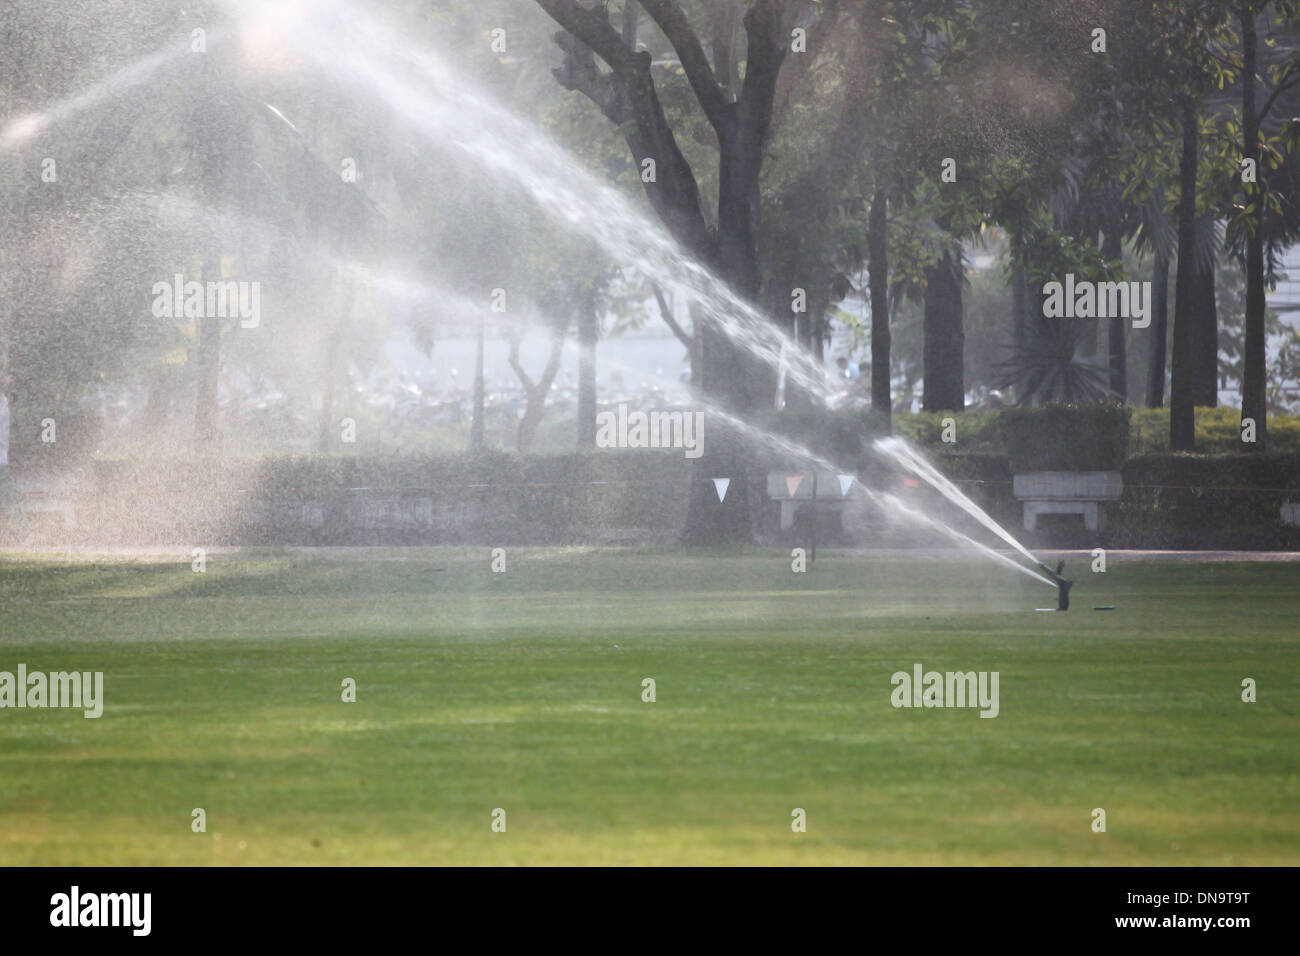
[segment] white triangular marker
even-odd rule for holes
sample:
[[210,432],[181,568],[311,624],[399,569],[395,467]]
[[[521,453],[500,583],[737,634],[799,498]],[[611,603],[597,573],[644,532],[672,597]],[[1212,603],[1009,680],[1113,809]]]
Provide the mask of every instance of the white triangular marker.
[[849,489],[852,485],[854,479],[854,475],[837,475],[841,490],[841,495],[846,496]]
[[731,479],[727,478],[716,478],[711,480],[714,482],[716,491],[720,502],[724,500],[728,490]]
[[803,475],[786,476],[786,481],[789,497],[794,498],[797,489],[803,480]]

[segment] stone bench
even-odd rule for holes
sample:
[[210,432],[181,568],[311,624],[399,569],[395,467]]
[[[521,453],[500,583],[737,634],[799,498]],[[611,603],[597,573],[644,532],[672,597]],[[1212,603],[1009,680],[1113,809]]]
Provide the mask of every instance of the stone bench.
[[851,480],[846,484],[841,478],[851,478],[831,472],[801,473],[769,472],[767,476],[766,492],[768,499],[780,502],[780,526],[784,531],[793,527],[795,511],[800,504],[811,504],[814,499],[814,484],[816,489],[816,501],[820,505],[829,505],[836,510],[843,507],[851,486]]
[[40,513],[56,513],[62,516],[64,529],[71,529],[76,527],[76,504],[71,498],[54,497],[43,491],[28,491],[21,494],[20,507],[25,515]]
[[1103,529],[1101,502],[1120,499],[1123,491],[1122,475],[1118,472],[1037,472],[1013,475],[1013,493],[1016,499],[1023,502],[1023,522],[1026,530],[1036,530],[1038,516],[1046,514],[1078,514],[1083,516],[1086,530],[1097,532]]
[[72,469],[40,469],[15,471],[13,476],[17,498],[17,506],[24,515],[43,514],[55,514],[61,516],[63,528],[68,531],[77,527],[78,502],[85,500],[84,492],[87,485],[87,476],[84,470]]

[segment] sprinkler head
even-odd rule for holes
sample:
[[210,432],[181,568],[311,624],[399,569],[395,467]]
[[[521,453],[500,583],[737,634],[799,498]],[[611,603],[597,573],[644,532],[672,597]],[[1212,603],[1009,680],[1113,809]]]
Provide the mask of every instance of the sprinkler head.
[[1072,582],[1063,578],[1058,578],[1058,611],[1069,611],[1069,598]]
[[1054,571],[1039,561],[1039,566],[1056,584],[1058,588],[1058,604],[1057,611],[1069,611],[1069,595],[1073,582],[1063,578],[1064,560],[1061,560]]

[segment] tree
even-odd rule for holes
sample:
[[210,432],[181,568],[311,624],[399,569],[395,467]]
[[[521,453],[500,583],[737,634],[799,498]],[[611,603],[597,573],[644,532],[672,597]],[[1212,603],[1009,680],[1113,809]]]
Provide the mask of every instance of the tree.
[[[635,31],[618,32],[604,7],[587,8],[573,0],[536,0],[565,30],[555,38],[564,53],[564,64],[554,72],[563,87],[583,93],[618,127],[639,167],[651,162],[656,174],[645,182],[646,197],[676,239],[709,266],[740,295],[754,301],[761,286],[756,247],[759,223],[759,180],[764,159],[763,148],[771,120],[778,76],[785,58],[797,4],[789,0],[757,0],[742,17],[747,40],[746,70],[737,96],[725,85],[735,51],[735,37],[726,31],[728,4],[721,0],[711,5],[715,57],[726,69],[716,72],[691,21],[675,0],[642,0],[639,5],[671,43],[702,112],[717,138],[719,179],[716,228],[711,228],[702,206],[695,173],[679,147],[656,88],[650,52],[635,48]],[[758,406],[766,396],[745,373],[745,363],[736,363],[737,349],[713,323],[707,323],[702,335],[701,383],[708,392],[741,410]],[[596,68],[596,56],[610,69],[607,73]],[[636,13],[629,10],[625,27]]]
[[1227,18],[1222,7],[1213,0],[1187,5],[1170,2],[1155,9],[1168,25],[1163,51],[1176,78],[1181,137],[1177,173],[1177,264],[1173,342],[1171,358],[1170,419],[1170,447],[1174,452],[1195,450],[1195,406],[1217,403],[1217,315],[1214,304],[1214,244],[1211,213],[1206,210],[1213,198],[1199,195],[1202,166],[1202,99],[1212,82],[1221,88],[1231,77],[1216,49],[1221,46]]
[[[711,64],[700,35],[677,0],[644,0],[624,7],[622,30],[615,28],[606,5],[586,7],[575,0],[535,0],[564,30],[554,38],[565,56],[554,76],[562,86],[587,96],[619,130],[639,168],[655,170],[643,179],[646,197],[667,229],[685,249],[707,265],[740,297],[755,303],[761,287],[757,250],[760,220],[760,176],[781,73],[796,19],[817,5],[791,0],[755,0],[743,14],[734,0],[714,0],[706,5],[714,56]],[[705,213],[696,174],[679,146],[655,83],[652,54],[637,47],[639,12],[644,12],[670,43],[699,108],[718,143],[718,192],[715,227]],[[699,363],[696,385],[721,405],[743,415],[764,407],[774,392],[775,371],[762,365],[731,339],[713,317],[701,315],[697,330]],[[748,498],[743,492],[717,503],[702,468],[697,468],[684,538],[689,544],[749,540],[751,533]],[[710,455],[707,467],[735,475],[744,470],[744,457],[731,447],[722,454]],[[746,38],[744,76],[739,78],[737,23],[742,23]]]
[[[1300,18],[1300,4],[1291,0],[1242,0],[1236,9],[1241,29],[1242,72],[1241,79],[1241,150],[1245,201],[1235,220],[1244,236],[1244,262],[1246,278],[1245,334],[1241,412],[1243,427],[1248,420],[1255,424],[1255,441],[1246,448],[1262,453],[1268,450],[1268,383],[1266,361],[1266,300],[1265,251],[1267,220],[1282,213],[1280,197],[1267,189],[1268,179],[1261,168],[1267,150],[1270,167],[1281,166],[1281,135],[1266,139],[1261,128],[1281,94],[1300,83],[1300,56],[1293,45],[1284,62],[1275,63],[1266,80],[1262,78],[1259,46],[1260,21],[1276,17],[1292,21],[1293,29]],[[1261,86],[1270,93],[1262,106],[1257,103],[1257,90]],[[1294,131],[1286,138],[1294,142],[1297,137]]]

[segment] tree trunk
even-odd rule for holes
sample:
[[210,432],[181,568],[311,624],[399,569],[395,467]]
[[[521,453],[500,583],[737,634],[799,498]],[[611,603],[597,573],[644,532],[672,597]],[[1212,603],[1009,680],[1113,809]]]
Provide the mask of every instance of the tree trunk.
[[[687,546],[703,546],[750,543],[753,539],[750,504],[746,486],[751,456],[745,453],[753,438],[743,437],[720,415],[709,415],[708,437],[699,458],[693,459],[686,521],[680,541]],[[747,420],[755,410],[753,389],[746,387],[743,380],[749,371],[756,372],[749,381],[765,384],[766,404],[770,406],[775,392],[775,376],[768,366],[758,370],[754,359],[737,346],[700,310],[695,319],[698,339],[698,367],[693,367],[693,376],[700,375],[700,391],[721,407],[720,412]],[[721,502],[716,498],[714,478],[731,478],[731,490]]]
[[[219,397],[219,379],[222,318],[216,316],[204,316],[197,319],[198,329],[198,341],[196,359],[197,374],[194,439],[197,446],[211,446],[216,439],[216,419]],[[204,255],[202,267],[202,278],[205,283],[221,280],[220,257],[219,252],[211,251]]]
[[470,438],[470,448],[472,452],[481,452],[485,444],[485,340],[486,317],[481,313],[478,320],[476,339],[476,355],[473,394],[473,405]]
[[[170,366],[161,364],[155,366],[151,374],[147,399],[138,419],[144,434],[164,434],[171,416],[170,411],[172,402],[171,385],[169,374]],[[4,364],[0,364],[0,371],[5,368]]]
[[[1079,356],[1091,363],[1097,363],[1101,354],[1100,340],[1105,330],[1102,320],[1098,318],[1078,318],[1071,320],[1079,331],[1079,338],[1078,351]],[[1087,242],[1095,242],[1098,237],[1094,234],[1087,237]],[[1076,237],[1083,241],[1085,237]]]
[[335,374],[342,337],[342,320],[340,319],[331,330],[326,341],[321,372],[322,410],[318,429],[317,452],[322,455],[329,455],[332,435],[335,427],[334,416]]
[[891,430],[892,399],[891,384],[891,338],[888,290],[887,233],[887,195],[882,188],[876,187],[869,215],[868,230],[869,281],[871,317],[871,373],[872,409],[877,419],[887,431]]
[[1196,267],[1196,184],[1198,157],[1197,101],[1192,95],[1184,95],[1182,107],[1182,145],[1179,170],[1180,192],[1178,207],[1178,258],[1170,391],[1170,447],[1172,451],[1195,451],[1194,382],[1194,304],[1197,293],[1195,277]]
[[[751,305],[758,302],[760,279],[756,241],[758,223],[758,166],[750,153],[758,153],[758,145],[747,141],[729,143],[725,137],[720,162],[716,272],[738,297]],[[769,405],[776,386],[776,369],[758,360],[709,320],[704,323],[705,339],[703,352],[705,389],[739,411],[757,410]]]
[[199,325],[199,342],[197,350],[197,381],[194,438],[199,446],[209,446],[215,439],[215,420],[218,401],[219,369],[219,359],[221,336],[220,318],[215,317],[205,317],[197,320]]
[[347,323],[351,316],[357,293],[355,287],[349,287],[340,294],[339,299],[342,307],[326,343],[321,380],[323,403],[318,439],[318,452],[324,456],[329,453],[333,434],[339,423],[334,418],[335,401],[340,354]]
[[1018,231],[1013,231],[1011,239],[1011,254],[1013,266],[1012,288],[1013,298],[1013,339],[1016,346],[1023,346],[1026,341],[1030,303],[1027,273],[1024,263],[1023,239]]
[[1163,408],[1165,389],[1168,310],[1169,256],[1157,253],[1154,260],[1152,280],[1152,321],[1149,331],[1150,338],[1146,390],[1146,405],[1150,408]]
[[[751,510],[745,479],[750,470],[747,440],[719,421],[709,432],[724,440],[711,439],[701,455],[693,464],[687,520],[680,540],[686,545],[746,544],[753,541]],[[735,141],[739,136],[723,136],[720,175],[718,242],[715,270],[737,296],[749,303],[756,302],[760,284],[755,238],[757,226],[759,151],[753,143]],[[726,411],[744,419],[772,404],[777,382],[777,370],[750,353],[725,333],[714,317],[701,314],[695,318],[699,340],[699,388]],[[713,478],[732,478],[732,488],[724,500],[718,502]]]
[[[224,96],[227,85],[218,67],[220,60],[210,56],[191,58],[198,73],[196,84],[198,106],[192,117],[191,142],[197,154],[200,192],[208,208],[216,208],[225,198],[224,190],[229,184],[233,144],[222,132],[230,129],[234,120]],[[218,405],[222,317],[205,315],[198,319],[197,376],[194,439],[198,446],[212,446],[217,438],[216,424]],[[202,278],[205,283],[222,281],[222,242],[210,233],[200,245]]]
[[[1193,264],[1193,298],[1190,304],[1193,325],[1192,372],[1192,400],[1195,407],[1216,407],[1218,402],[1218,323],[1216,293],[1215,256],[1211,254],[1197,259]],[[1211,249],[1214,244],[1214,214],[1206,214],[1197,220],[1198,244],[1204,249]]]
[[594,448],[596,435],[596,353],[599,320],[594,293],[582,296],[577,323],[579,350],[577,424],[578,431],[577,442],[579,448]]
[[[1126,329],[1127,319],[1121,316],[1108,318],[1107,333],[1109,380],[1109,387],[1112,395],[1127,404],[1127,374]],[[1104,235],[1102,246],[1102,253],[1107,262],[1120,261],[1123,255],[1122,237],[1118,222],[1112,221]]]
[[[1266,314],[1263,229],[1265,212],[1262,187],[1258,182],[1247,185],[1247,202],[1255,204],[1253,213],[1247,208],[1248,225],[1246,239],[1246,289],[1241,418],[1254,420],[1256,442],[1246,444],[1247,451],[1267,452]],[[1254,8],[1248,8],[1241,13],[1243,51],[1243,157],[1254,162],[1257,180],[1264,175],[1259,168],[1259,116],[1257,111],[1255,87],[1257,68],[1257,26]]]
[[927,269],[923,325],[923,374],[924,380],[923,411],[960,411],[964,409],[964,374],[963,363],[964,341],[962,306],[962,274],[960,253],[948,250],[939,261]]

